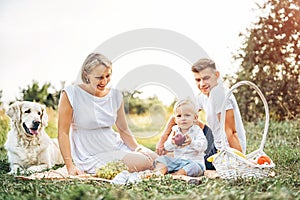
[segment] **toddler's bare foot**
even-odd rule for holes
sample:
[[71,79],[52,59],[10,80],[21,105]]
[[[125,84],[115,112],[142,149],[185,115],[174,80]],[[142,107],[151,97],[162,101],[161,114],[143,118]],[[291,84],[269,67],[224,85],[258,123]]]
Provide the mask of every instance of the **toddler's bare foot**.
[[181,169],[173,173],[171,174],[173,175],[185,175],[186,177],[187,173],[184,169]]

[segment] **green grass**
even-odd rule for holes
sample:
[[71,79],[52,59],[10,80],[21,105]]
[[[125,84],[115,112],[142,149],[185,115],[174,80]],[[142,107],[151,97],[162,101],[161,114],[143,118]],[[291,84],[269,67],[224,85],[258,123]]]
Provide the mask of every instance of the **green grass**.
[[[9,165],[7,161],[6,153],[3,147],[3,143],[0,144],[0,199],[69,199],[171,199],[220,199],[224,200],[229,199],[300,199],[300,165],[299,161],[300,153],[300,121],[292,121],[288,122],[271,122],[264,151],[272,158],[276,165],[275,170],[276,176],[272,178],[257,179],[253,178],[249,179],[224,180],[220,179],[212,179],[204,178],[201,184],[197,185],[188,183],[180,180],[173,180],[169,175],[159,180],[152,179],[135,184],[126,185],[122,186],[118,185],[113,185],[97,181],[87,181],[71,180],[61,181],[39,180],[29,181],[21,180],[7,174],[9,171]],[[260,145],[263,123],[246,123],[247,137],[249,141],[248,152],[253,150]],[[159,136],[148,139],[139,139],[145,146],[154,149]],[[0,128],[1,138],[6,137],[2,134],[6,131],[7,126],[2,124]]]

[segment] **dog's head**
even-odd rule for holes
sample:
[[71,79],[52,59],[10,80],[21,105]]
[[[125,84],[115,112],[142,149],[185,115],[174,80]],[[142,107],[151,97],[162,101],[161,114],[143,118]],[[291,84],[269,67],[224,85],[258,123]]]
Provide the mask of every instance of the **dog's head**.
[[18,101],[9,106],[9,107],[6,113],[11,119],[11,120],[14,125],[28,136],[34,136],[39,134],[42,128],[46,127],[48,124],[48,118],[45,105],[40,104],[38,103],[26,101]]

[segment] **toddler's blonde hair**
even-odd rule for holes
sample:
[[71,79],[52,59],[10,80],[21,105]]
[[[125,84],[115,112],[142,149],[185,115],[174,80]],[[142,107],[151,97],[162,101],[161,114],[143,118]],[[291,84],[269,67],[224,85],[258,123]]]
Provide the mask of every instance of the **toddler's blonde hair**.
[[198,110],[194,101],[189,98],[185,98],[178,100],[175,104],[173,110],[174,115],[175,114],[177,109],[183,105],[191,105],[193,109],[194,114],[196,115],[198,114]]

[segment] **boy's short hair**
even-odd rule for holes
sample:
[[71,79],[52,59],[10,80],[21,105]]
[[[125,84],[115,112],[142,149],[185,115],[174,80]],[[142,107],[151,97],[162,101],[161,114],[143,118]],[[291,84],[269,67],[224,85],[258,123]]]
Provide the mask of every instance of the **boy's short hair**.
[[175,113],[177,109],[183,105],[191,105],[193,108],[194,115],[195,114],[199,113],[198,112],[198,110],[195,103],[194,102],[194,101],[189,98],[183,98],[185,99],[178,100],[175,104],[173,109],[173,113]]
[[192,72],[198,73],[199,72],[207,68],[212,68],[210,69],[216,70],[216,66],[214,61],[208,58],[203,58],[199,59],[196,63],[193,64],[192,68]]

